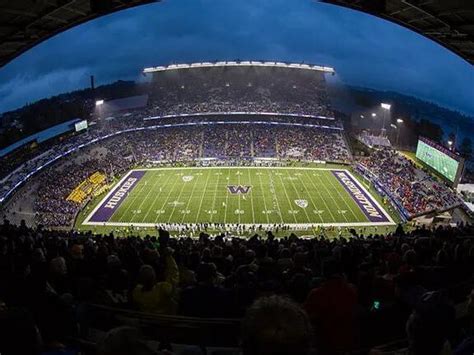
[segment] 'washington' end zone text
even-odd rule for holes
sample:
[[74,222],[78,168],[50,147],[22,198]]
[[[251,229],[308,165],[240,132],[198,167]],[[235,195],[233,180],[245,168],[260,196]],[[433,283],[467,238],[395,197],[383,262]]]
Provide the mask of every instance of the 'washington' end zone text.
[[372,198],[363,190],[360,188],[358,183],[345,171],[336,170],[332,172],[335,176],[349,193],[354,200],[358,205],[366,216],[371,222],[388,222],[388,218],[374,202]]
[[134,170],[122,181],[115,188],[102,202],[90,219],[91,222],[105,222],[109,221],[113,214],[118,208],[121,204],[126,198],[128,194],[138,183],[141,178],[145,175],[146,171],[140,170]]

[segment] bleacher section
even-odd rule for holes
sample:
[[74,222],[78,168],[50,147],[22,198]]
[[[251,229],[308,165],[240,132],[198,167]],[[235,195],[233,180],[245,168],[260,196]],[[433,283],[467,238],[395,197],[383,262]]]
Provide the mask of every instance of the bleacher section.
[[93,195],[97,194],[97,190],[98,190],[105,184],[107,177],[103,174],[99,172],[96,172],[90,176],[85,180],[80,183],[68,196],[65,200],[75,202],[81,204],[89,197]]

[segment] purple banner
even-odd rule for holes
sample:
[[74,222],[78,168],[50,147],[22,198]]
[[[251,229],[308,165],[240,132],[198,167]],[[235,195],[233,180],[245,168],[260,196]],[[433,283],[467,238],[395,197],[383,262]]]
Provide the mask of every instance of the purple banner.
[[100,206],[95,212],[89,221],[92,222],[107,222],[125,199],[128,195],[131,190],[136,186],[141,178],[145,175],[146,171],[142,171],[132,171],[121,183],[117,185],[111,193],[103,201]]
[[341,183],[357,204],[362,211],[371,222],[389,222],[389,220],[378,205],[375,202],[371,196],[369,195],[362,189],[357,181],[355,181],[353,177],[345,171],[341,170],[333,170],[332,172],[337,179]]

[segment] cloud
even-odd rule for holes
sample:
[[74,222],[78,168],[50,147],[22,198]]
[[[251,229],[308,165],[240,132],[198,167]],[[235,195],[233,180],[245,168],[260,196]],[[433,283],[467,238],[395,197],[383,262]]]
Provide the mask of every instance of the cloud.
[[89,75],[95,75],[99,84],[121,79],[136,79],[143,67],[174,62],[188,62],[205,60],[268,59],[324,64],[334,66],[341,80],[347,84],[391,90],[413,95],[474,114],[474,99],[471,84],[474,80],[474,67],[435,43],[402,27],[368,15],[309,0],[240,0],[173,0],[140,7],[109,15],[62,33],[34,48],[0,70],[0,112],[17,107],[42,95],[46,97],[68,90],[88,86]]
[[35,77],[31,77],[26,74],[21,74],[0,85],[0,97],[1,107],[15,107],[19,104],[30,103],[49,96],[47,93],[60,93],[67,92],[84,87],[84,82],[89,79],[88,73],[86,68],[75,68],[73,69],[61,69]]

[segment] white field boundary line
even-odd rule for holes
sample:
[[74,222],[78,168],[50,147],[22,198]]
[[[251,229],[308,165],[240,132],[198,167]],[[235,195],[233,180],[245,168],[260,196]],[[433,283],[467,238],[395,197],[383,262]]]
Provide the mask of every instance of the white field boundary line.
[[271,170],[280,169],[305,170],[327,170],[325,171],[340,170],[347,171],[347,169],[339,168],[331,168],[309,167],[295,167],[289,166],[285,167],[281,166],[276,167],[268,166],[210,166],[212,167],[206,166],[195,166],[191,167],[169,167],[147,168],[137,168],[130,171],[146,171],[161,170],[159,171],[166,170],[175,170],[196,169],[194,170],[203,169],[273,169]]
[[[372,201],[382,212],[387,218],[389,222],[356,222],[352,223],[348,222],[340,223],[318,223],[298,224],[284,223],[284,225],[288,225],[297,228],[309,228],[319,226],[325,227],[328,226],[342,227],[349,226],[384,226],[397,225],[386,211],[362,184],[347,169],[329,168],[297,167],[199,167],[198,169],[278,169],[311,170],[339,170],[345,171],[366,194],[370,197]],[[155,227],[161,223],[141,223],[119,222],[90,222],[90,219],[94,214],[103,204],[107,200],[118,185],[122,184],[125,179],[134,171],[163,170],[197,169],[196,167],[186,167],[182,168],[176,167],[166,167],[162,168],[154,168],[132,169],[122,178],[100,202],[86,218],[81,225],[104,226],[127,226],[150,227]],[[252,224],[241,224],[244,226],[265,225],[258,223],[254,223]],[[279,225],[275,223],[273,224],[268,224],[268,226]],[[230,226],[236,224],[224,224]]]
[[[395,225],[395,223],[385,222],[355,222],[353,223],[347,222],[341,223],[302,223],[282,223],[266,224],[262,223],[242,224],[237,224],[240,226],[244,226],[247,228],[261,225],[264,228],[272,229],[278,226],[286,226],[298,229],[309,229],[317,227],[368,227],[391,226]],[[117,222],[89,222],[85,225],[96,226],[127,227],[141,227],[154,228],[167,225],[169,230],[179,230],[177,229],[173,229],[172,226],[197,225],[201,225],[194,223],[186,223],[182,224],[178,223],[139,223]],[[225,227],[231,229],[235,229],[236,223],[231,224],[224,224]],[[222,226],[219,222],[215,225]]]
[[391,217],[379,203],[363,185],[359,181],[350,171],[346,170],[346,172],[365,193],[371,198],[372,202],[373,203],[380,209],[388,220],[394,225],[396,224]]
[[95,223],[93,222],[89,222],[92,217],[97,211],[105,202],[112,194],[115,191],[116,187],[121,185],[130,175],[134,170],[130,170],[126,175],[115,184],[112,187],[105,197],[101,200],[83,222],[82,224]]

